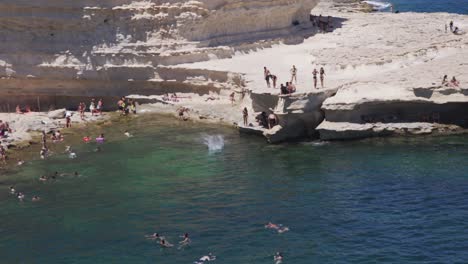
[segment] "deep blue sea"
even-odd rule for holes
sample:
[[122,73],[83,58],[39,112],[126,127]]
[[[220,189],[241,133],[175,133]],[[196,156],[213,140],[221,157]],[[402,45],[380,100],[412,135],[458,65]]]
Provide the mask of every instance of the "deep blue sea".
[[[66,134],[67,144],[72,144],[79,157],[70,160],[63,152],[65,144],[52,145],[54,154],[49,160],[28,162],[23,168],[2,171],[0,190],[0,263],[84,263],[125,263],[190,264],[210,252],[218,258],[211,264],[272,264],[275,251],[284,253],[284,264],[343,263],[468,263],[468,137],[442,137],[386,138],[334,143],[313,142],[292,144],[268,145],[261,138],[241,135],[231,129],[183,122],[160,116],[144,116],[110,127],[86,127],[75,131],[79,136],[104,132],[108,141],[95,153],[96,144],[84,144]],[[163,249],[154,241],[147,240],[144,236],[157,231],[176,247]],[[290,227],[290,231],[282,234],[263,228],[268,221]],[[178,249],[179,235],[190,233],[192,245]],[[23,203],[8,192],[10,184],[27,195]],[[41,182],[37,179],[42,175],[52,176],[56,170],[61,175],[55,180]],[[135,136],[127,139],[122,133],[128,129]],[[32,195],[40,195],[42,201],[31,202]]]
[[367,2],[375,4],[378,7],[382,9],[382,11],[388,11],[390,2],[394,7],[394,11],[407,12],[444,12],[462,14],[468,14],[468,0],[372,0]]

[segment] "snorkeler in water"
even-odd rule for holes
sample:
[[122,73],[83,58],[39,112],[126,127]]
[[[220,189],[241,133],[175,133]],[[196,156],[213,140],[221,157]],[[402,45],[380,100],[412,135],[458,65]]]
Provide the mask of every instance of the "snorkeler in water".
[[10,186],[10,192],[11,194],[15,194],[16,191],[13,186]]

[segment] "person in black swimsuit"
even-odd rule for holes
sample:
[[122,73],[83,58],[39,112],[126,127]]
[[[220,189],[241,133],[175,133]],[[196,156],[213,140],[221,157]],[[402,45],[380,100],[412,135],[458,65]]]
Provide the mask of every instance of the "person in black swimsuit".
[[323,89],[324,85],[324,80],[325,72],[322,66],[320,69],[320,74],[321,86]]
[[317,89],[317,76],[318,72],[317,69],[314,69],[312,73],[313,74],[314,84],[314,88]]

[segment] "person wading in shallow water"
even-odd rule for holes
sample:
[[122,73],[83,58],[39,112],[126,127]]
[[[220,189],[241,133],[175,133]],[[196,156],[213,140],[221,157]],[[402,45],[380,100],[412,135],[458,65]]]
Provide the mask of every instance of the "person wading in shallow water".
[[317,89],[317,76],[318,72],[317,69],[314,69],[312,73],[313,75],[314,84],[314,88]]
[[248,126],[248,111],[246,107],[244,107],[243,112],[243,118],[244,126]]

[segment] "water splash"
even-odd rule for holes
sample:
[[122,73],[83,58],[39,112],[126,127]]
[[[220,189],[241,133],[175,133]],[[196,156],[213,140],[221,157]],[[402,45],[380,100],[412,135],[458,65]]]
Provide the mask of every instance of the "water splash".
[[203,143],[207,146],[210,153],[214,153],[219,152],[224,149],[225,141],[224,142],[224,137],[221,135],[204,135],[202,136],[203,140]]

